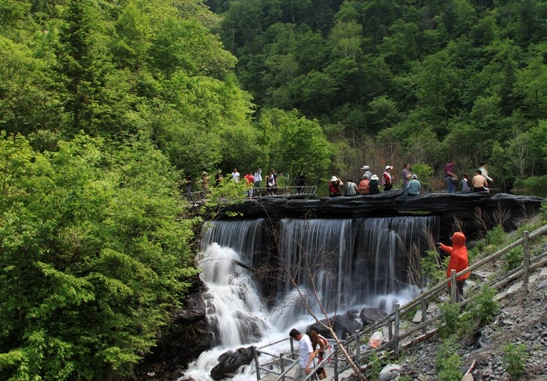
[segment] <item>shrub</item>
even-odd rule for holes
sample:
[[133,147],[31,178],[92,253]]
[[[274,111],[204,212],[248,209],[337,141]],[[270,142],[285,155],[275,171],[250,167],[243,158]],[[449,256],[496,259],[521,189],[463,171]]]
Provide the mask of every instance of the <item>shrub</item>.
[[442,342],[439,348],[438,354],[435,361],[435,365],[438,372],[439,381],[460,381],[462,377],[462,373],[460,369],[462,365],[462,360],[458,353],[459,347],[456,338],[452,335]]
[[422,275],[425,280],[429,283],[434,284],[438,283],[446,278],[443,266],[441,266],[443,263],[438,252],[434,250],[427,250],[425,256],[420,260],[422,271]]
[[498,225],[491,230],[486,234],[487,245],[501,245],[504,243],[505,239],[506,236],[502,226]]
[[522,264],[523,258],[523,250],[521,246],[520,246],[511,250],[502,257],[505,261],[505,271],[509,271],[516,268]]
[[505,368],[507,372],[514,380],[524,373],[525,368],[527,359],[529,355],[527,352],[527,348],[524,344],[516,345],[511,343],[503,346],[503,360]]
[[473,302],[467,305],[467,310],[471,315],[474,321],[478,321],[480,324],[485,323],[489,321],[498,313],[500,308],[498,303],[495,298],[496,294],[496,291],[488,285],[484,285],[479,293],[473,297]]

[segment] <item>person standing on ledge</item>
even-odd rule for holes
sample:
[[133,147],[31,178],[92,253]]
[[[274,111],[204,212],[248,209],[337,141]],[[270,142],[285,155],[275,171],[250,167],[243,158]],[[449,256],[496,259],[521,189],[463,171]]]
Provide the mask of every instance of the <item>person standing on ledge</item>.
[[392,188],[392,184],[393,180],[390,171],[393,167],[389,165],[388,164],[385,168],[385,170],[382,176],[382,184],[384,188],[384,191],[390,191]]
[[[455,270],[457,274],[467,268],[468,268],[468,253],[465,244],[466,238],[464,234],[460,232],[455,232],[452,237],[452,246],[448,246],[441,243],[437,244],[440,249],[450,254],[450,258],[447,273],[447,278],[450,278],[451,274],[451,270]],[[471,273],[467,273],[456,278],[457,293],[455,301],[460,302],[464,300],[463,295],[463,288],[466,280]],[[449,282],[448,286],[451,286]]]
[[481,171],[481,175],[488,181],[489,187],[494,181],[490,176],[489,178],[488,172],[486,168],[487,163],[483,161],[479,163],[479,168],[477,168]]
[[293,328],[290,332],[289,335],[291,338],[299,342],[299,357],[298,362],[295,368],[295,372],[293,380],[298,381],[304,380],[311,371],[311,366],[316,355],[316,353],[313,349],[311,341],[308,335],[300,333],[298,330]]
[[456,164],[455,160],[450,160],[450,161],[445,167],[445,181],[447,189],[447,193],[455,193],[457,190],[457,185],[458,177],[455,173],[455,164]]
[[411,167],[409,163],[405,163],[402,172],[401,176],[402,184],[402,189],[405,194],[408,192],[408,186],[410,181],[411,175]]

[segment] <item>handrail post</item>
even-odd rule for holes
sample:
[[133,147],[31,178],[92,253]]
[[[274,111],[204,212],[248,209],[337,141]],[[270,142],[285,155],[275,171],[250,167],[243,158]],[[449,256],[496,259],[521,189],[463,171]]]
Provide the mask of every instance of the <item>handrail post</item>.
[[451,281],[450,292],[451,302],[454,303],[456,302],[456,295],[457,291],[456,284],[456,270],[452,269],[454,270],[451,270],[451,277],[450,275]]
[[400,318],[399,312],[400,304],[398,303],[394,306],[396,307],[395,312],[395,330],[394,343],[393,341],[395,356],[398,357],[399,343],[399,338]]
[[334,361],[333,370],[335,377],[334,376],[334,381],[338,381],[338,346],[335,342],[334,347]]
[[529,268],[530,262],[529,241],[529,233],[528,231],[524,231],[523,240],[523,285],[526,286],[529,284]]
[[391,318],[387,320],[388,334],[388,340],[390,340],[391,341],[393,337],[393,330]]
[[285,370],[283,357],[283,353],[280,353],[280,368],[282,376],[282,381],[285,381],[285,375],[284,377]]
[[294,359],[294,341],[291,337],[290,341],[291,357],[291,359]]
[[356,364],[360,369],[360,345],[359,330],[356,330],[355,335],[356,354]]
[[[427,315],[426,307],[427,309],[426,305],[425,296],[424,298],[422,293],[421,304],[421,308],[422,312],[421,321],[423,324],[426,320],[426,313]],[[427,330],[424,326],[423,333],[425,334]]]
[[255,362],[256,372],[257,381],[261,380],[259,365],[258,356],[259,351],[257,350],[255,350],[254,353],[254,358]]

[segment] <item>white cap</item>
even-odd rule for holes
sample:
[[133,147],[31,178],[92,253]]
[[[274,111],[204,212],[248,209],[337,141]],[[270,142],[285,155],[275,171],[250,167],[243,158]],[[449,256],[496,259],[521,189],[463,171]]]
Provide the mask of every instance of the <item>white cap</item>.
[[416,174],[414,174],[413,176],[412,174],[412,179],[417,179],[418,178]]
[[371,168],[367,165],[365,165],[360,169],[363,170],[367,170]]
[[331,181],[336,181],[339,179],[335,176],[332,176]]
[[373,176],[372,174],[371,180],[378,180],[379,179],[377,175],[375,173]]
[[386,172],[388,169],[393,169],[393,167],[389,165],[388,164],[385,168]]

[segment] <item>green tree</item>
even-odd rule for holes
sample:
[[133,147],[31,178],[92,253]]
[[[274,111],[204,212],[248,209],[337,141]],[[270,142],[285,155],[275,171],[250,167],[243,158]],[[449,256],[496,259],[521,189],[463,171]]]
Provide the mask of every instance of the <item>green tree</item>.
[[162,154],[146,142],[136,140],[123,146],[107,147],[100,141],[79,134],[72,142],[59,142],[58,152],[41,154],[32,150],[24,138],[4,135],[0,139],[0,166],[4,174],[1,191],[0,218],[0,260],[3,271],[0,275],[0,345],[3,349],[0,359],[0,377],[5,380],[38,379],[58,380],[81,379],[103,379],[113,372],[124,374],[154,345],[159,328],[167,321],[169,308],[177,305],[188,285],[184,280],[195,273],[187,243],[191,236],[189,222],[180,220],[184,209],[176,189],[177,180],[172,168]]

